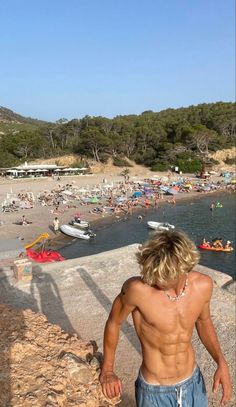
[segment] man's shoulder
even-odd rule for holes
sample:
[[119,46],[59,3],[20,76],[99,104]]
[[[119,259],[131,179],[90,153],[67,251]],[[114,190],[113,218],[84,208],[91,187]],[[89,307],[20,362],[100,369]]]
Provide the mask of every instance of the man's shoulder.
[[189,274],[189,276],[192,281],[207,284],[212,284],[212,278],[209,276],[205,274],[195,270],[192,270]]
[[125,281],[123,285],[122,289],[125,289],[126,291],[134,293],[137,292],[143,291],[147,284],[145,284],[142,280],[140,276],[133,276]]
[[125,281],[122,287],[121,292],[122,301],[126,300],[124,301],[131,303],[137,307],[140,303],[141,299],[147,296],[148,294],[148,286],[150,289],[150,286],[149,286],[142,281],[141,277],[137,276],[134,276]]
[[124,282],[123,286],[126,286],[128,288],[138,288],[144,286],[144,282],[142,280],[140,276],[134,276],[128,279]]
[[189,273],[189,279],[192,284],[197,288],[203,292],[207,292],[211,293],[213,286],[213,281],[211,277],[203,273],[196,271],[195,272],[194,270]]

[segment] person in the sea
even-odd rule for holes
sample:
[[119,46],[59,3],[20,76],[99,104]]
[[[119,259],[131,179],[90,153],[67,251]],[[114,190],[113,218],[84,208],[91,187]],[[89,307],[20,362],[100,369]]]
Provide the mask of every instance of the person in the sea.
[[212,246],[216,248],[223,248],[223,239],[221,238],[217,238],[215,239],[214,240]]
[[231,249],[232,249],[232,246],[231,241],[227,240],[226,244],[224,245],[224,249],[228,249],[226,250]]
[[142,362],[135,386],[136,407],[207,407],[208,401],[203,376],[196,362],[194,350],[191,341],[193,330],[195,325],[200,339],[216,364],[216,369],[213,380],[213,389],[215,393],[221,385],[223,391],[221,403],[225,404],[230,400],[232,392],[231,382],[228,365],[222,352],[210,314],[210,303],[213,287],[212,279],[208,276],[193,270],[199,259],[199,254],[194,244],[184,233],[176,231],[163,231],[157,233],[141,247],[137,254],[137,259],[141,269],[141,276],[133,277],[125,281],[119,294],[114,301],[104,330],[104,358],[100,376],[100,381],[104,395],[110,399],[122,393],[122,385],[120,380],[114,372],[115,354],[122,322],[124,322],[131,312],[136,332],[141,343],[142,355]]
[[203,238],[201,242],[201,245],[205,247],[210,247],[210,243],[208,240],[207,242],[205,238]]
[[212,202],[210,206],[210,210],[213,211],[215,208],[216,207],[215,202]]

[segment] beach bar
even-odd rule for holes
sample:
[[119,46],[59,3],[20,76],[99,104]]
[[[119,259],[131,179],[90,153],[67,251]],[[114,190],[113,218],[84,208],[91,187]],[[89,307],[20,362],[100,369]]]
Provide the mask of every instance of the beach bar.
[[55,164],[43,164],[31,165],[26,162],[24,163],[26,164],[18,166],[5,168],[0,168],[0,175],[5,177],[12,178],[26,178],[45,177],[52,176],[57,175],[55,176],[76,175],[83,175],[89,173],[89,168],[82,167],[80,168],[76,167],[76,168],[71,167],[59,166]]

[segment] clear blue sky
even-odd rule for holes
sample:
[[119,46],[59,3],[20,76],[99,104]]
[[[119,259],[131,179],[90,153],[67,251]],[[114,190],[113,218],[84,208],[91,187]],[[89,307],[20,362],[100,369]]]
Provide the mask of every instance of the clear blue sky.
[[178,107],[205,102],[226,101],[234,101],[235,50],[234,37],[235,22],[234,17],[234,0],[0,0],[0,104],[24,115],[42,119],[55,120],[61,117],[71,118],[82,117],[87,114],[111,117],[120,114],[138,114],[145,110],[157,111],[169,107]]

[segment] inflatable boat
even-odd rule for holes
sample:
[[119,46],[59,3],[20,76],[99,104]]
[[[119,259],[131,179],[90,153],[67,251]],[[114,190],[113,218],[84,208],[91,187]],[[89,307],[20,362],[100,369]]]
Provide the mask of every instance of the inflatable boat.
[[80,222],[77,220],[75,219],[70,222],[69,223],[70,225],[78,227],[82,229],[86,229],[89,228],[89,223],[86,221],[81,220]]
[[44,250],[38,253],[32,249],[28,248],[30,249],[26,249],[26,255],[36,262],[43,263],[49,262],[62,261],[66,259],[58,253],[58,252],[50,250]]
[[95,237],[95,235],[91,230],[85,231],[69,225],[61,225],[60,228],[61,231],[65,234],[69,236],[86,240],[88,240],[92,237]]
[[232,252],[234,249],[231,247],[227,249],[219,247],[219,248],[214,247],[205,245],[198,245],[198,248],[204,250],[219,252]]
[[175,228],[175,226],[168,223],[164,223],[152,221],[148,221],[147,224],[149,228],[156,230],[171,230]]

